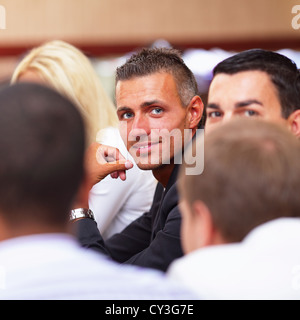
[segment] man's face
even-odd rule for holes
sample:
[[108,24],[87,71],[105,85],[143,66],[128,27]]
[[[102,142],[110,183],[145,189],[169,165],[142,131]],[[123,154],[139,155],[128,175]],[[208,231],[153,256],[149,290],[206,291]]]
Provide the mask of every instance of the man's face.
[[208,132],[218,125],[237,116],[252,117],[260,117],[269,121],[280,122],[285,123],[285,119],[282,116],[280,102],[276,87],[272,82],[267,73],[260,71],[245,71],[230,75],[222,73],[216,75],[212,81],[209,90],[208,96],[207,111],[206,132]]
[[[129,80],[119,81],[116,87],[116,94],[117,112],[120,122],[120,133],[130,153],[140,168],[146,170],[152,170],[157,168],[164,164],[169,164],[175,153],[182,149],[184,138],[184,129],[189,127],[188,108],[183,106],[179,97],[175,81],[172,75],[168,73],[155,73],[150,75],[142,77],[136,77]],[[173,135],[170,140],[170,133]]]

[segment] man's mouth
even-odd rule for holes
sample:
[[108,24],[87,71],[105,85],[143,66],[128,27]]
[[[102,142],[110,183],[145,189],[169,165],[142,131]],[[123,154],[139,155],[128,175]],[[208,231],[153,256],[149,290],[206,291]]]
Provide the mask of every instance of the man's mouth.
[[137,143],[132,146],[133,149],[136,150],[136,154],[137,156],[142,155],[147,155],[151,152],[152,148],[159,144],[159,142],[155,142],[151,143],[147,142],[149,143]]

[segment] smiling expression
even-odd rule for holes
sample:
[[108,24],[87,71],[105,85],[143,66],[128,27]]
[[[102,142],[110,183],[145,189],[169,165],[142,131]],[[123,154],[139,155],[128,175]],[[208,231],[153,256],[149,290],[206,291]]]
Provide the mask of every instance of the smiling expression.
[[[190,128],[187,113],[187,107],[183,107],[173,76],[165,72],[160,72],[141,77],[135,77],[128,80],[123,80],[118,82],[116,88],[117,113],[120,121],[120,133],[129,151],[141,169],[155,169],[165,164],[171,163],[175,153],[181,150],[183,146],[184,129]],[[170,140],[170,132],[172,137]]]

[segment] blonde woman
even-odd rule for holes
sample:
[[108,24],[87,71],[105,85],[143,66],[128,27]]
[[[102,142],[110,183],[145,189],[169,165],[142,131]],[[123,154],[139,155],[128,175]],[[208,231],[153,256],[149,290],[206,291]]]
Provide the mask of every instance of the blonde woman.
[[[26,81],[39,82],[54,88],[74,102],[83,116],[86,126],[87,145],[95,141],[118,148],[123,155],[134,163],[132,158],[127,151],[119,133],[115,107],[101,85],[100,80],[88,58],[79,50],[73,46],[63,41],[52,41],[31,50],[22,60],[15,69],[11,82]],[[119,232],[131,222],[150,208],[152,201],[156,183],[151,171],[142,171],[136,165],[126,173],[126,180],[113,179],[109,176],[94,186],[90,193],[90,207],[93,211],[100,231],[105,239],[117,232]]]

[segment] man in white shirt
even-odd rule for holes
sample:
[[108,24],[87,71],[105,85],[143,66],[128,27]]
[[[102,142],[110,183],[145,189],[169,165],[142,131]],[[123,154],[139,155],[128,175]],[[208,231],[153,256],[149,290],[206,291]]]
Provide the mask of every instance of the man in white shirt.
[[[0,93],[0,147],[2,151],[0,159],[0,299],[127,299],[190,299],[192,295],[176,284],[165,279],[161,273],[130,266],[120,266],[91,250],[81,248],[77,242],[69,233],[69,213],[75,198],[87,201],[89,191],[87,175],[84,169],[84,146],[85,142],[83,122],[77,110],[70,101],[48,88],[33,83],[23,83],[4,88]],[[108,170],[104,164],[104,176],[111,170],[125,169],[125,161],[119,163],[111,163]],[[72,213],[78,216],[78,212]]]
[[299,195],[300,185],[300,145],[298,140],[285,126],[261,120],[243,119],[233,120],[216,128],[206,136],[204,167],[202,175],[185,175],[183,166],[179,181],[180,203],[183,220],[181,229],[183,248],[186,255],[173,263],[167,273],[170,278],[180,281],[204,299],[300,299],[300,199]]

